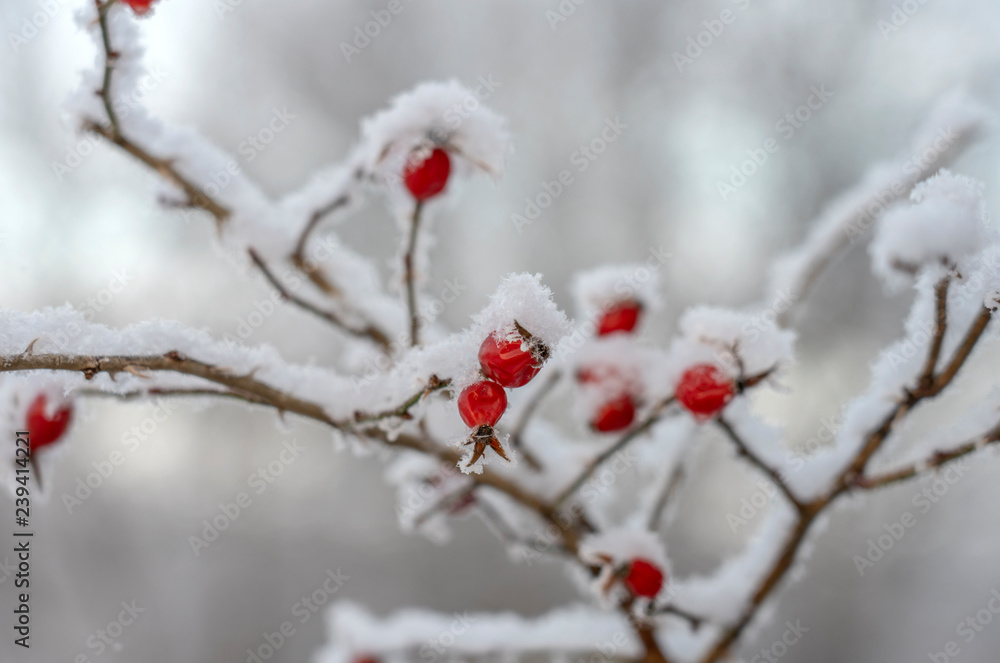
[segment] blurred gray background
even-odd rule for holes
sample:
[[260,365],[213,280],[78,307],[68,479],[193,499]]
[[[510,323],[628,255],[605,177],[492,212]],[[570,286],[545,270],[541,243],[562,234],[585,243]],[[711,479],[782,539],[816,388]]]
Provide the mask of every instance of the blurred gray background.
[[[163,73],[144,101],[157,116],[197,129],[232,154],[284,107],[296,118],[261,154],[239,163],[273,196],[292,191],[318,168],[342,157],[356,139],[359,120],[419,81],[455,77],[469,85],[486,76],[501,84],[486,102],[508,118],[516,146],[506,177],[495,186],[484,178],[466,184],[453,209],[440,217],[431,292],[456,276],[469,287],[441,316],[457,328],[482,306],[500,276],[515,270],[541,271],[566,307],[571,273],[603,263],[642,260],[654,246],[673,254],[663,271],[666,305],[643,329],[647,337],[666,344],[675,319],[690,303],[745,304],[760,296],[769,263],[799,239],[825,200],[857,179],[871,162],[906,151],[911,134],[940,95],[963,85],[990,109],[999,107],[1000,4],[986,0],[929,0],[890,35],[877,27],[895,11],[890,0],[798,3],[788,1],[583,3],[554,29],[546,15],[558,2],[404,2],[402,12],[348,64],[339,48],[387,2],[164,0],[143,24],[150,66]],[[380,613],[416,604],[448,611],[510,609],[535,615],[575,596],[559,565],[513,565],[475,518],[457,523],[455,541],[443,548],[399,532],[379,461],[333,453],[327,432],[306,424],[279,431],[272,415],[227,404],[202,412],[183,407],[159,425],[89,499],[69,514],[59,499],[154,412],[150,405],[100,402],[80,418],[57,468],[50,504],[35,507],[34,634],[30,654],[14,647],[8,626],[13,597],[12,578],[0,579],[0,661],[60,661],[239,662],[291,616],[292,606],[338,568],[350,578],[338,595],[359,600]],[[213,224],[156,207],[151,175],[119,153],[102,146],[60,179],[52,170],[81,139],[63,119],[61,104],[95,54],[72,20],[77,1],[58,2],[54,16],[15,52],[9,39],[41,5],[34,0],[4,0],[0,9],[5,44],[0,48],[0,293],[3,306],[26,310],[69,302],[84,308],[123,269],[133,280],[95,318],[119,326],[159,316],[229,335],[270,291],[236,272],[213,248]],[[861,509],[841,509],[819,541],[804,579],[782,594],[776,620],[748,640],[747,658],[782,633],[784,619],[798,619],[812,630],[785,658],[808,662],[924,660],[954,638],[957,624],[986,606],[992,589],[1000,587],[997,462],[987,458],[862,578],[851,559],[909,508],[920,483],[878,494]],[[768,414],[789,424],[789,441],[806,439],[868,380],[867,364],[900,330],[910,296],[887,298],[870,275],[864,251],[856,249],[819,287],[802,323],[801,362],[789,379],[790,392],[761,400]],[[719,441],[706,435],[704,473],[689,489],[668,541],[679,572],[706,571],[741,545],[724,518],[755,490],[752,477],[724,462]],[[195,559],[187,540],[224,503],[246,488],[247,476],[276,458],[281,441],[297,438],[306,450],[213,545]],[[804,102],[811,86],[825,85],[834,95],[745,186],[723,202],[715,184],[775,132],[775,122]],[[276,344],[292,360],[330,362],[338,350],[334,334],[295,310],[269,317],[249,342]],[[509,220],[614,116],[628,127],[523,234]],[[396,246],[394,223],[377,204],[340,229],[346,241],[378,257],[387,272]],[[1000,209],[1000,141],[990,135],[954,167],[986,182],[991,209]],[[727,7],[736,17],[703,53],[679,72],[672,56]],[[305,663],[326,638],[317,614],[271,660]],[[100,656],[86,643],[132,600],[146,611]],[[962,660],[985,660],[1000,647],[1000,623],[961,643]],[[989,385],[991,354],[965,377],[971,400]],[[947,409],[927,422],[945,424]]]

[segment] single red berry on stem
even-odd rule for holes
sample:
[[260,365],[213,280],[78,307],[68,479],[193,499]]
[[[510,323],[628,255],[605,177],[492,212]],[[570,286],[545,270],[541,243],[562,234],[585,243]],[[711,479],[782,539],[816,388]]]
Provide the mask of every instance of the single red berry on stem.
[[713,416],[723,409],[735,395],[735,385],[733,379],[727,375],[719,368],[712,364],[700,364],[690,368],[683,374],[675,392],[677,400],[686,408],[694,414],[700,417],[709,417]]
[[72,418],[72,405],[67,404],[59,408],[50,416],[47,412],[48,401],[45,394],[39,394],[29,406],[26,416],[26,427],[29,433],[30,451],[32,453],[57,441],[63,436]]
[[527,384],[539,371],[544,360],[537,352],[533,352],[529,343],[519,338],[511,339],[498,339],[492,333],[483,341],[478,355],[482,371],[487,377],[508,388],[515,388]]
[[463,421],[471,428],[478,428],[483,425],[494,427],[507,408],[507,398],[503,387],[494,382],[483,380],[475,383],[465,388],[458,397],[458,408]]
[[638,301],[628,300],[615,304],[603,313],[598,324],[597,335],[602,336],[617,332],[632,332],[637,324],[643,307]]
[[129,6],[137,15],[143,15],[149,12],[154,1],[156,0],[120,0],[125,4]]
[[404,169],[403,176],[406,187],[417,201],[423,201],[442,193],[447,183],[451,168],[450,158],[447,152],[440,148],[434,148],[429,154],[425,154],[422,159],[415,158],[419,152],[410,155]]
[[602,404],[590,424],[592,429],[599,432],[613,432],[622,430],[631,425],[635,418],[636,408],[633,398],[628,394],[624,394]]
[[627,589],[635,596],[649,598],[655,598],[662,588],[664,576],[662,572],[656,565],[649,561],[641,558],[636,558],[630,562],[625,572],[624,583]]

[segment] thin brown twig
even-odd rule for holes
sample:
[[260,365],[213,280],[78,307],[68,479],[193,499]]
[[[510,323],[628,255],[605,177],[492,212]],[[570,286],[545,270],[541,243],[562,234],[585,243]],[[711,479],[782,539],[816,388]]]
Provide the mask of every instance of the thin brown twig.
[[407,245],[404,256],[404,283],[406,291],[406,299],[410,322],[410,342],[411,346],[419,345],[420,320],[417,309],[416,294],[415,253],[422,210],[423,206],[422,201],[417,201],[412,214]]
[[536,471],[541,470],[542,464],[535,455],[525,446],[523,437],[526,428],[543,401],[561,379],[561,371],[553,370],[547,377],[544,383],[535,390],[530,401],[525,406],[519,418],[510,434],[510,445],[524,457],[530,467]]
[[665,478],[663,486],[650,512],[647,525],[650,530],[655,531],[659,528],[660,522],[667,507],[679,491],[685,477],[685,473],[683,462],[678,461]]
[[367,338],[377,344],[383,351],[388,352],[391,346],[390,340],[382,331],[371,325],[357,327],[349,324],[338,315],[330,311],[324,310],[293,293],[284,286],[261,257],[254,249],[250,248],[247,252],[255,266],[260,270],[267,280],[279,293],[283,299],[316,316],[328,322],[351,335],[362,338]]
[[416,392],[398,407],[371,414],[356,412],[354,416],[355,424],[370,424],[390,418],[412,419],[410,410],[430,394],[447,388],[452,384],[451,379],[440,380],[436,375],[431,375],[426,385],[420,390]]
[[951,276],[947,275],[936,283],[934,291],[935,297],[935,328],[929,351],[919,381],[920,387],[926,389],[931,387],[934,381],[934,377],[947,328],[947,303],[949,287],[951,282]]
[[752,465],[769,477],[784,495],[789,502],[800,512],[804,510],[806,506],[791,489],[780,473],[769,465],[753,451],[726,419],[721,415],[715,418],[716,423],[725,433],[733,443],[739,455],[747,460]]
[[291,256],[292,263],[301,271],[322,291],[331,297],[337,297],[342,294],[340,289],[328,279],[319,268],[308,260],[305,254],[309,238],[315,229],[326,216],[347,205],[350,201],[350,196],[342,194],[327,204],[319,208],[313,212],[298,240]]
[[102,88],[98,91],[108,117],[108,125],[104,126],[94,121],[84,121],[84,129],[102,137],[136,158],[182,190],[187,198],[188,205],[209,212],[221,226],[230,216],[231,212],[178,172],[170,160],[158,158],[123,135],[111,96],[115,62],[119,56],[112,45],[107,19],[107,12],[114,3],[110,2],[105,3],[95,0],[105,59]]
[[617,441],[589,462],[572,482],[557,495],[553,502],[553,508],[558,508],[576,492],[594,473],[603,463],[620,451],[632,441],[648,431],[654,424],[658,422],[664,411],[674,402],[675,398],[671,396],[657,404],[644,421],[624,435]]
[[1000,442],[1000,425],[979,438],[962,444],[955,448],[948,451],[936,451],[927,459],[893,470],[872,476],[860,476],[855,479],[854,485],[859,488],[869,490],[881,488],[913,478],[926,472],[935,471],[953,461],[968,455],[989,445]]

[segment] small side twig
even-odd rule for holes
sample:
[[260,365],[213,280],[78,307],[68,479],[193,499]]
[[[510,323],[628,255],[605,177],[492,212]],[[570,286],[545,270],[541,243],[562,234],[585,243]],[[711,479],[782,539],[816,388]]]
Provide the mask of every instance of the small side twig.
[[404,283],[406,291],[406,299],[410,322],[410,346],[419,346],[420,320],[417,308],[416,293],[415,254],[422,209],[422,201],[417,201],[412,214],[407,245],[404,256]]
[[771,467],[752,450],[727,420],[721,414],[715,421],[733,443],[737,450],[738,454],[763,473],[776,485],[790,503],[801,513],[807,506],[794,493],[779,472]]
[[671,396],[658,404],[643,422],[624,435],[617,441],[587,464],[575,479],[557,495],[553,502],[552,509],[557,509],[577,491],[596,471],[606,461],[620,451],[632,441],[648,431],[660,418],[665,410],[675,401],[675,397]]
[[283,299],[292,303],[306,311],[323,319],[353,336],[370,339],[388,353],[391,346],[390,340],[382,331],[371,325],[359,327],[349,324],[336,314],[330,311],[324,310],[294,294],[284,286],[257,252],[252,248],[247,250],[251,259],[267,280],[280,294]]
[[351,198],[347,195],[343,194],[313,212],[298,240],[291,256],[291,262],[311,280],[318,288],[329,296],[336,297],[342,294],[340,289],[328,279],[319,268],[308,260],[305,254],[309,238],[315,229],[325,217],[348,204]]
[[561,378],[561,372],[554,369],[547,377],[544,383],[537,388],[532,398],[526,405],[513,429],[510,434],[510,445],[522,455],[530,467],[538,472],[543,466],[537,458],[526,446],[523,439],[525,430],[543,401],[557,384]]

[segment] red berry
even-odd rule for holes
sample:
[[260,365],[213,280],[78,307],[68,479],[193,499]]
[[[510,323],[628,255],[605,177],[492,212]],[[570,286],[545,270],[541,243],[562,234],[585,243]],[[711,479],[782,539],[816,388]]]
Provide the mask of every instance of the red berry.
[[503,387],[493,381],[480,381],[465,388],[458,397],[458,408],[463,421],[471,428],[478,428],[483,425],[494,426],[506,410],[507,404],[507,398]]
[[676,398],[687,409],[700,417],[711,417],[723,409],[733,397],[735,393],[734,381],[715,365],[709,364],[699,364],[687,370],[682,376],[676,390]]
[[531,349],[528,343],[516,338],[512,340],[506,338],[498,340],[492,333],[483,341],[478,354],[481,368],[484,374],[504,387],[513,388],[522,386],[529,382],[540,370],[542,362]]
[[653,598],[661,591],[664,576],[661,570],[648,560],[637,558],[630,562],[625,572],[624,583],[627,589],[635,596]]
[[591,427],[598,432],[615,432],[626,428],[633,422],[636,413],[635,402],[629,394],[624,394],[603,404],[591,422]]
[[424,201],[437,195],[443,191],[447,183],[451,168],[450,159],[447,152],[440,148],[435,148],[421,160],[417,161],[412,153],[405,166],[403,176],[407,188],[416,200]]
[[122,0],[122,2],[130,7],[138,15],[143,15],[149,12],[153,3],[156,0]]
[[72,406],[68,404],[56,410],[51,417],[46,413],[47,401],[45,394],[39,394],[28,408],[26,418],[26,427],[29,433],[30,449],[32,453],[59,440],[65,432],[70,422],[72,414]]
[[643,307],[639,302],[629,300],[617,303],[605,311],[599,322],[597,334],[602,336],[616,332],[632,332],[636,326]]

